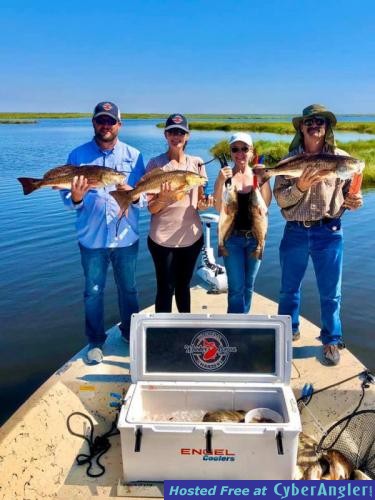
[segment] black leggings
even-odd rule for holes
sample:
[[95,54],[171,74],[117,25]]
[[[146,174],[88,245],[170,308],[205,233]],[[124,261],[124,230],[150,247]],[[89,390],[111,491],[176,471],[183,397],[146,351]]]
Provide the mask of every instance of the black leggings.
[[155,303],[155,312],[171,312],[173,294],[175,294],[176,305],[179,312],[190,312],[190,283],[193,273],[196,261],[202,248],[204,239],[203,236],[191,246],[175,248],[161,246],[148,237],[148,247],[153,259],[156,271],[157,287],[157,293]]

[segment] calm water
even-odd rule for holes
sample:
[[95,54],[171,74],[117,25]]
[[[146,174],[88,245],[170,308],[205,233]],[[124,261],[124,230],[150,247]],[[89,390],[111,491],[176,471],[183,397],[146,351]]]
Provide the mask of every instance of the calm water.
[[[0,172],[1,176],[0,201],[1,238],[0,243],[0,304],[1,320],[0,349],[0,424],[54,371],[86,343],[83,331],[83,309],[82,300],[83,280],[74,229],[74,215],[64,209],[58,193],[44,188],[25,198],[16,177],[21,176],[39,177],[50,167],[64,163],[70,150],[89,139],[92,133],[90,120],[77,120],[44,120],[35,125],[0,125]],[[373,301],[375,277],[374,249],[375,235],[375,190],[364,193],[365,207],[358,212],[344,214],[345,248],[342,316],[346,341],[351,350],[370,368],[375,368],[375,349],[373,339],[375,316]],[[279,283],[278,247],[284,223],[274,202],[270,212],[270,227],[265,256],[257,281],[256,291],[272,299],[277,299]],[[142,151],[146,160],[164,150],[165,144],[161,130],[155,127],[157,121],[129,120],[123,128],[122,138]],[[144,210],[140,217],[141,242],[138,269],[138,282],[141,308],[154,303],[155,284],[152,261],[145,246],[149,222],[148,212]],[[319,308],[314,276],[310,266],[304,283],[302,314],[315,323],[319,323]],[[206,161],[210,159],[209,148],[228,134],[215,132],[193,132],[188,149],[191,154],[199,155]],[[106,323],[108,327],[118,321],[116,292],[111,274],[108,279],[106,295]],[[218,168],[217,162],[207,165],[210,181],[207,191],[211,192]],[[342,141],[359,138],[358,134],[337,134]],[[253,138],[278,138],[272,134],[253,134]]]

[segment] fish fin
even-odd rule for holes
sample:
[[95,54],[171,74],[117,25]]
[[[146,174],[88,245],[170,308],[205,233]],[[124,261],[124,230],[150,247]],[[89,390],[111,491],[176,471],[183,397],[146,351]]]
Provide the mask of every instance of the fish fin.
[[304,153],[300,153],[300,154],[288,157],[283,159],[276,164],[273,168],[280,167],[282,167],[289,164],[290,162],[299,160],[303,160],[309,157],[311,157],[311,155]]
[[187,192],[184,188],[183,190],[178,190],[174,192],[174,195],[176,199],[176,201],[179,201],[183,199],[186,195],[188,191]]
[[263,256],[264,247],[263,249],[259,244],[254,251],[250,254],[251,256],[252,257],[257,259],[258,260],[262,260]]
[[306,469],[303,475],[303,479],[306,480],[319,480],[321,479],[323,474],[323,470],[321,465],[318,461],[317,463],[312,465]]
[[223,244],[223,246],[220,245],[218,248],[218,256],[221,257],[228,256],[228,251]]
[[164,171],[163,168],[155,168],[143,175],[139,181],[138,180],[137,185],[141,182],[143,182],[154,178],[155,176],[160,175],[165,173],[165,169]]
[[110,191],[110,195],[114,198],[120,207],[122,212],[125,212],[132,201],[132,190],[127,191],[121,190],[116,190],[114,191]]
[[30,178],[19,177],[18,180],[21,184],[23,188],[23,192],[25,196],[31,193],[41,187],[42,183],[42,180],[38,179]]
[[63,165],[61,165],[53,168],[47,171],[43,176],[43,180],[47,180],[59,177],[62,175],[66,174],[67,167],[68,168],[74,167],[75,169],[80,168],[75,165],[67,164]]

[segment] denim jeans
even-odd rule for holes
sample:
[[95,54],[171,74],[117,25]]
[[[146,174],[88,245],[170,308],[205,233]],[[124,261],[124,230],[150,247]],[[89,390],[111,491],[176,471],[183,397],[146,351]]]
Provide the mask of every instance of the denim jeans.
[[340,315],[342,271],[343,245],[343,237],[340,220],[334,219],[327,224],[306,228],[291,222],[287,222],[280,246],[281,280],[281,287],[278,314],[291,315],[293,334],[299,330],[299,322],[301,287],[301,283],[307,267],[309,258],[311,256],[317,281],[320,298],[321,314],[321,339],[324,344],[338,344],[342,339],[342,333]]
[[90,345],[95,345],[100,346],[105,342],[106,338],[104,323],[104,308],[103,299],[108,267],[111,261],[118,293],[118,300],[121,322],[121,327],[122,333],[125,337],[129,337],[131,315],[139,311],[138,300],[135,277],[136,271],[136,265],[138,250],[138,242],[128,247],[114,248],[88,249],[79,244],[81,255],[81,262],[84,270],[85,280],[84,302],[85,308],[85,329]]
[[251,256],[251,253],[257,248],[257,242],[255,238],[236,235],[231,235],[225,243],[225,247],[228,252],[228,256],[224,256],[224,264],[226,269],[228,281],[228,304],[227,313],[248,313],[250,309],[255,280],[261,261]]

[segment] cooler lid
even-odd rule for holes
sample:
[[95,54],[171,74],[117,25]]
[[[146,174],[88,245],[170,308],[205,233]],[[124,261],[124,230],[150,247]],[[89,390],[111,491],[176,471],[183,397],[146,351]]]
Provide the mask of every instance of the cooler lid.
[[290,384],[292,353],[292,338],[290,317],[281,315],[269,316],[229,314],[185,314],[155,313],[153,314],[136,314],[132,315],[130,341],[131,377],[133,382],[140,381],[242,382],[271,383],[276,382]]

